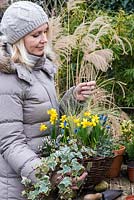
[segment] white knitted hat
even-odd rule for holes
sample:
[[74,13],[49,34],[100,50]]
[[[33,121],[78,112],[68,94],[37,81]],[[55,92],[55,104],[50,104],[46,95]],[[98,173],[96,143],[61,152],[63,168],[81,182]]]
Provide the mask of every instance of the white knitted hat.
[[32,31],[45,23],[48,23],[48,17],[42,8],[38,5],[34,3],[27,1],[20,1],[14,3],[10,6],[8,7],[3,16],[0,27],[0,31],[6,36],[7,40],[10,44],[13,44],[26,35]]

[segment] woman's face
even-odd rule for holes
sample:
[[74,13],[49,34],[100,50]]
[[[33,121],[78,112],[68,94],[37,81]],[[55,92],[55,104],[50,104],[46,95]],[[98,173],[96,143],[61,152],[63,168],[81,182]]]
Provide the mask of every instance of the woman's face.
[[48,24],[46,23],[44,24],[30,33],[24,37],[24,43],[26,50],[27,48],[28,53],[34,55],[38,56],[42,56],[44,53],[44,49],[46,45],[48,40],[47,40]]

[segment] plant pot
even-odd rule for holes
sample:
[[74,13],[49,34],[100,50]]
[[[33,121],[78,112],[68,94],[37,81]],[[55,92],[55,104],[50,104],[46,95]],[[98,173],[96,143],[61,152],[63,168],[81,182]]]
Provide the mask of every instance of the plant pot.
[[132,161],[128,163],[127,168],[128,177],[130,181],[130,182],[134,182],[134,161]]
[[116,150],[113,151],[115,156],[122,155],[124,154],[125,150],[125,146],[120,146],[120,149]]
[[128,196],[127,196],[125,200],[134,200],[134,195],[130,195]]
[[112,163],[110,168],[108,172],[107,173],[107,177],[112,178],[118,177],[120,174],[121,167],[123,160],[123,155],[125,151],[125,146],[120,146],[122,147],[118,150],[114,150],[114,154],[115,156]]

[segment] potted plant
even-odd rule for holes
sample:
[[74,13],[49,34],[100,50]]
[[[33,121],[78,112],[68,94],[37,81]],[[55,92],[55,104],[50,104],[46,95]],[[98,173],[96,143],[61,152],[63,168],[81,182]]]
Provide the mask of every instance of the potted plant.
[[[111,130],[108,121],[108,117],[107,115],[99,114],[98,115],[87,112],[84,112],[85,117],[82,120],[82,125],[78,130],[77,136],[77,140],[82,143],[83,146],[92,149],[93,153],[95,154],[83,158],[83,164],[86,168],[89,173],[85,182],[84,187],[86,189],[94,187],[98,183],[106,178],[106,173],[110,166],[112,162],[113,158],[113,151],[112,153],[113,145],[113,139],[111,134]],[[89,121],[89,126],[88,124]]]
[[120,138],[119,136],[118,141],[115,141],[114,150],[113,148],[114,156],[113,162],[107,175],[109,176],[107,177],[113,178],[118,177],[120,175],[120,171],[123,160],[124,157],[125,163],[128,163],[128,156],[129,158],[133,156],[133,152],[131,156],[131,153],[133,148],[131,142],[130,142],[132,137],[134,137],[134,125],[132,121],[132,120],[128,119],[130,120],[125,120],[121,121],[120,126]]
[[[63,115],[59,118],[57,113],[55,109],[52,109],[47,112],[50,116],[50,120],[51,126],[47,127],[45,124],[41,124],[40,131],[45,132],[46,129],[50,129],[51,133],[50,137],[44,141],[44,145],[42,148],[42,157],[47,153],[47,157],[43,158],[42,159],[42,163],[39,167],[38,165],[36,170],[37,184],[31,184],[30,181],[24,178],[23,183],[25,187],[23,194],[26,198],[34,200],[39,198],[40,200],[49,198],[53,193],[58,194],[58,199],[70,199],[70,200],[74,198],[74,193],[71,187],[72,181],[71,183],[72,177],[78,178],[85,170],[89,173],[86,180],[78,183],[78,189],[93,186],[103,180],[107,171],[111,164],[113,156],[113,139],[111,133],[110,127],[108,122],[108,118],[106,115],[94,114],[89,111],[82,110],[78,115],[72,113],[69,115]],[[53,184],[53,177],[55,173],[60,175],[63,178],[57,184]]]
[[133,121],[129,119],[130,120],[123,120],[120,125],[121,138],[122,142],[127,143],[131,140],[130,139],[134,136],[134,125]]
[[127,144],[126,142],[126,150],[128,158],[127,163],[127,169],[128,177],[131,182],[134,182],[134,138],[133,136]]
[[115,143],[113,150],[114,156],[114,158],[109,170],[108,171],[107,176],[110,178],[114,178],[119,176],[120,175],[121,167],[123,161],[123,157],[125,150],[125,146],[118,143]]
[[[125,145],[123,146],[128,146],[128,144],[129,144],[131,140],[134,136],[134,125],[133,121],[129,119],[130,120],[124,120],[121,122],[120,131],[121,129],[121,134],[120,141],[123,141],[121,142]],[[124,163],[127,164],[128,162],[129,157],[128,154],[128,150],[126,150],[124,154]],[[128,148],[130,147],[126,147]]]

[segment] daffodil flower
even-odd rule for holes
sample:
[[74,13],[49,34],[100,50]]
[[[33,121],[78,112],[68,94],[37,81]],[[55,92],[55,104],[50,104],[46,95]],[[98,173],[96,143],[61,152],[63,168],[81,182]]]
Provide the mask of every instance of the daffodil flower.
[[53,126],[58,118],[58,115],[56,109],[53,109],[53,108],[47,111],[49,112],[47,112],[50,116],[50,122]]
[[88,110],[87,112],[84,112],[84,116],[87,117],[91,116],[91,114]]
[[63,121],[67,120],[67,116],[66,115],[62,115],[60,119],[61,122],[65,122]]
[[63,129],[64,129],[64,122],[60,123],[59,127]]
[[92,118],[92,122],[97,123],[95,124],[99,123],[99,119],[98,115],[93,115]]
[[74,118],[73,121],[77,126],[78,127],[80,127],[81,123],[80,125],[80,118]]
[[81,121],[82,128],[85,128],[89,126],[89,121],[85,118],[84,117],[82,123]]
[[40,130],[41,132],[46,130],[47,128],[47,126],[45,124],[41,123],[40,128]]

